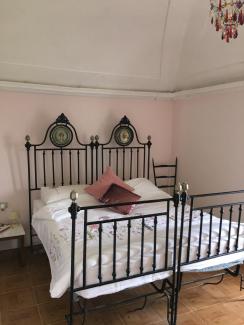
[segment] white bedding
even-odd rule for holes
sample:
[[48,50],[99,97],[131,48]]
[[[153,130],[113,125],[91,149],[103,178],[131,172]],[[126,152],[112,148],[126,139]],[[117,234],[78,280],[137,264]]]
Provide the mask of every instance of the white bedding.
[[[44,246],[50,262],[52,277],[50,288],[51,296],[56,298],[62,296],[69,286],[70,278],[70,253],[71,231],[71,220],[68,211],[70,200],[62,200],[54,203],[45,205],[38,201],[34,203],[35,211],[33,215],[32,224]],[[97,296],[120,291],[124,289],[137,286],[171,276],[171,271],[153,274],[85,290],[79,293],[85,298],[92,298]],[[87,269],[87,285],[98,283],[98,227],[90,226],[88,230]],[[113,242],[113,228],[111,222],[103,226],[102,269],[102,281],[112,280]],[[127,221],[118,222],[117,239],[116,272],[118,278],[126,276],[127,249]],[[141,219],[131,221],[130,275],[139,274],[141,242]],[[149,181],[145,179],[135,179],[127,182],[135,189],[135,193],[141,195],[141,200],[168,198],[168,194],[158,189]],[[82,211],[77,217],[76,238],[75,287],[82,286],[83,219]],[[153,218],[147,218],[146,223],[144,245],[144,272],[151,271],[153,262]],[[165,240],[166,217],[161,215],[158,220],[156,259],[156,269],[164,268],[165,260]],[[244,253],[242,252],[184,266],[181,271],[195,270],[240,260],[244,260]],[[132,216],[153,213],[166,212],[166,203],[138,204],[132,212]],[[199,212],[195,212],[193,217],[191,255],[190,259],[195,260],[197,254],[200,218]],[[89,221],[119,218],[124,216],[107,209],[90,210],[88,216]],[[201,253],[201,257],[206,256],[208,248],[209,216],[205,213],[204,217]],[[174,207],[170,209],[168,265],[172,265],[173,254],[172,249],[173,245]],[[212,239],[212,254],[215,254],[218,240],[219,219],[213,216]],[[186,260],[186,248],[187,244],[189,207],[186,207],[182,261]],[[223,220],[223,227],[220,253],[226,252],[227,238],[229,224],[228,220]],[[81,194],[77,202],[80,206],[86,206],[98,204],[94,198],[87,194]],[[233,221],[230,248],[234,249],[237,225]],[[244,247],[244,225],[241,224],[239,244],[239,249]]]

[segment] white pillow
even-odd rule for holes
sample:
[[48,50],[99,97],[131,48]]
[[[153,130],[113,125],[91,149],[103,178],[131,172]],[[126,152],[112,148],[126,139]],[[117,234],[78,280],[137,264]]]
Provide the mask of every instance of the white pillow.
[[46,204],[52,203],[58,201],[66,199],[68,199],[70,196],[71,191],[74,190],[80,194],[84,194],[86,193],[84,190],[87,185],[85,184],[81,184],[83,185],[75,185],[61,186],[54,188],[46,187],[42,187],[41,190],[41,200]]
[[142,197],[141,198],[140,200],[144,200],[161,199],[167,199],[172,197],[167,193],[156,187],[154,183],[149,180],[145,178],[137,178],[126,181],[124,182],[134,188],[134,192]]

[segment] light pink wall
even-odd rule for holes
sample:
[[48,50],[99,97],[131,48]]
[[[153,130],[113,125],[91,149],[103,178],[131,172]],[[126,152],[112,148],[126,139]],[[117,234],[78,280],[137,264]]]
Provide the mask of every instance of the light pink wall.
[[173,142],[174,152],[179,156],[179,179],[188,181],[191,187],[191,193],[202,192],[220,191],[244,188],[244,109],[243,105],[244,101],[244,93],[240,91],[232,91],[224,93],[196,96],[186,99],[177,100],[174,105],[174,138]]
[[[77,128],[81,140],[87,142],[91,134],[99,134],[102,140],[106,139],[110,133],[112,127],[125,113],[137,128],[140,137],[145,139],[148,134],[152,134],[152,154],[157,161],[171,161],[175,154],[179,159],[179,180],[187,180],[190,184],[192,193],[216,191],[244,188],[244,111],[243,107],[244,95],[241,91],[229,91],[225,93],[196,96],[171,102],[164,101],[90,97],[48,95],[6,92],[0,92],[0,110],[1,116],[0,139],[1,158],[0,179],[1,183],[0,192],[0,201],[9,201],[9,211],[0,214],[0,222],[5,219],[11,210],[17,210],[26,228],[28,227],[27,195],[26,154],[24,146],[24,136],[30,133],[32,142],[38,142],[43,136],[43,132],[49,124],[63,111]],[[10,246],[1,244],[0,249]]]
[[[1,123],[0,132],[1,166],[0,171],[0,201],[9,201],[9,210],[5,213],[0,212],[0,221],[6,218],[10,210],[17,210],[27,230],[28,223],[27,202],[27,195],[26,152],[24,146],[24,138],[26,134],[29,134],[33,143],[39,142],[43,137],[43,133],[51,122],[62,112],[66,114],[77,129],[81,140],[85,142],[89,140],[90,135],[100,134],[101,140],[105,140],[109,135],[113,126],[118,122],[123,115],[127,115],[138,131],[140,137],[145,140],[149,133],[152,137],[152,154],[157,161],[170,161],[172,154],[172,120],[173,114],[171,101],[163,101],[109,98],[89,97],[48,95],[7,92],[0,92],[0,119]],[[2,248],[6,247],[1,244]]]

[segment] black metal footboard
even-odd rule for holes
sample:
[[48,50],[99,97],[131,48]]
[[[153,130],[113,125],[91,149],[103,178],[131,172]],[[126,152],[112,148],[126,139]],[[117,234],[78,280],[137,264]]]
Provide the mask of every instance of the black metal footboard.
[[[214,193],[195,195],[190,196],[190,208],[187,235],[186,256],[185,260],[181,260],[181,265],[198,262],[215,258],[229,254],[234,254],[244,250],[244,246],[240,242],[240,236],[241,224],[244,220],[242,210],[243,212],[244,198],[244,190],[237,190],[239,191],[234,191]],[[191,256],[192,244],[192,232],[194,221],[198,218],[199,220],[198,247],[195,257]],[[218,203],[202,204],[204,205],[197,206],[196,201],[204,198],[204,201],[211,198],[219,198]],[[205,242],[207,233],[208,246],[207,253],[203,254],[202,248],[204,233],[203,228],[205,228]],[[218,232],[217,237],[213,235],[213,226],[215,229],[215,233]],[[229,195],[233,197],[230,203]],[[223,247],[223,239],[225,242],[225,247]],[[217,230],[216,228],[216,220],[218,224]],[[242,194],[243,200],[239,199]],[[187,233],[182,233],[183,237]],[[238,195],[238,200],[235,199]],[[217,217],[218,221],[214,218]]]
[[[182,200],[181,226],[178,232],[177,238],[179,245],[177,268],[176,301],[178,299],[178,295],[181,287],[182,273],[187,272],[225,270],[225,272],[220,274],[222,277],[225,273],[235,276],[241,275],[238,265],[242,263],[244,259],[244,254],[239,254],[244,252],[244,218],[243,214],[244,198],[244,190],[233,191],[193,195]],[[229,266],[237,265],[236,271],[230,271]],[[188,199],[191,206],[186,205]],[[231,254],[233,258],[229,259]],[[177,301],[176,302],[176,311],[177,309]]]
[[[84,207],[80,207],[76,201],[76,193],[72,193],[72,204],[69,210],[72,218],[71,265],[70,300],[70,314],[66,317],[68,324],[73,324],[74,315],[86,314],[87,310],[84,306],[75,311],[74,295],[81,291],[119,282],[164,272],[171,272],[163,281],[161,289],[153,283],[152,284],[156,292],[167,298],[168,304],[168,321],[170,325],[175,325],[177,321],[177,312],[178,298],[181,285],[183,272],[208,271],[212,268],[222,269],[234,276],[239,275],[240,267],[233,271],[229,270],[229,261],[231,266],[241,264],[244,254],[237,254],[244,252],[244,239],[243,208],[244,202],[238,196],[244,195],[244,190],[188,196],[186,183],[174,196],[174,198],[168,199],[142,201]],[[147,206],[154,203],[162,203],[162,210],[155,212],[117,218],[100,220],[90,218],[92,211],[107,208],[111,208],[131,204]],[[97,245],[97,252],[95,258],[97,265],[95,280],[89,279],[91,271],[89,259],[89,229],[96,227]],[[108,248],[104,238],[110,226],[110,246],[111,266],[108,277],[103,275],[103,252]],[[120,254],[120,230],[124,226],[124,247],[126,255],[123,261],[124,265],[124,274],[118,273],[117,260],[117,254]],[[83,217],[83,248],[77,251],[76,237],[77,217]],[[78,285],[75,267],[78,254],[82,255],[82,277]],[[151,245],[151,258],[145,266],[145,248],[149,241]],[[135,242],[138,248],[136,268],[132,265],[135,261],[131,255]],[[197,207],[196,201],[204,199],[205,203]],[[135,236],[133,231],[134,222],[139,230]],[[236,256],[228,261],[220,259],[227,256]],[[233,196],[232,200],[226,200],[229,195]],[[209,199],[216,202],[208,203]],[[190,200],[190,206],[186,203]],[[215,198],[219,198],[218,203]],[[197,264],[203,262],[207,264]],[[78,216],[79,211],[82,215]],[[211,261],[215,262],[208,265]]]
[[[168,318],[169,324],[175,324],[175,314],[174,310],[175,302],[175,291],[177,280],[175,273],[177,261],[177,243],[176,239],[177,219],[173,216],[178,215],[178,206],[180,198],[178,193],[174,198],[156,200],[140,201],[136,203],[132,202],[84,207],[79,206],[76,202],[77,194],[73,191],[71,194],[72,203],[69,211],[71,215],[72,221],[71,260],[70,302],[70,313],[66,317],[68,324],[73,324],[74,316],[82,314],[85,318],[86,310],[84,306],[75,311],[75,304],[74,295],[80,291],[102,286],[123,281],[164,272],[169,272],[171,277],[164,280],[160,289],[153,282],[152,284],[156,293],[160,293],[167,298],[168,304]],[[111,219],[99,220],[92,221],[90,218],[92,211],[107,208],[112,208],[131,204],[148,206],[146,205],[155,203],[162,204],[162,211],[154,213],[150,213]],[[97,262],[96,275],[96,280],[91,281],[91,274],[92,270],[89,263],[89,241],[91,237],[90,229],[96,229],[97,251],[95,257]],[[79,211],[84,221],[83,224],[83,243],[82,251],[77,251],[76,235],[77,219]],[[103,253],[109,247],[109,252],[112,257],[111,263],[110,276],[103,277]],[[127,251],[124,260],[124,273],[118,272],[117,261],[117,256],[123,248]],[[82,255],[82,278],[77,286],[76,259],[79,254]],[[148,239],[151,244],[151,248],[149,261],[145,266],[145,257],[147,252],[145,246],[148,245]],[[136,262],[130,257],[134,246],[138,248]],[[122,238],[120,233],[122,228],[124,229],[124,236],[122,240],[123,245],[118,241]],[[110,247],[105,242],[105,235],[107,239],[109,233]],[[134,229],[138,230],[136,234],[132,231]],[[132,259],[134,264],[134,269],[132,266]]]

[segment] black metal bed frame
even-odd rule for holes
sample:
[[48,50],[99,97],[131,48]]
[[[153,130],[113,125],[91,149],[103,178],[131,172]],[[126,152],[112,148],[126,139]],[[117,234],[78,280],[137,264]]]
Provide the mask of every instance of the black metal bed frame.
[[[30,229],[30,245],[33,250],[33,238],[37,236],[32,226],[32,208],[33,192],[40,191],[41,187],[45,187],[49,186],[54,187],[67,185],[84,184],[93,184],[104,171],[104,167],[109,165],[113,168],[117,175],[120,175],[123,180],[138,177],[150,177],[150,163],[151,137],[148,136],[147,142],[141,142],[135,128],[125,115],[113,129],[109,141],[105,143],[100,143],[98,135],[90,137],[90,142],[86,144],[80,141],[76,130],[67,117],[62,113],[55,121],[48,126],[43,139],[41,143],[33,144],[30,141],[30,135],[25,136],[26,141],[25,145],[27,152],[28,188],[29,213]],[[57,126],[64,126],[70,129],[72,136],[72,141],[66,146],[62,146],[54,145],[50,140],[50,136],[52,129]],[[115,131],[121,126],[125,126],[131,129],[134,135],[136,144],[128,146],[121,146],[114,144],[114,137]]]
[[[187,265],[193,265],[200,262],[241,252],[244,252],[244,247],[239,249],[240,229],[243,217],[242,214],[244,201],[240,200],[236,201],[213,204],[204,204],[199,206],[195,205],[195,201],[199,199],[205,199],[220,197],[224,198],[230,195],[234,196],[244,194],[244,190],[209,193],[187,196],[183,188],[182,210],[185,210],[185,204],[189,201],[190,208],[187,241],[187,249],[186,259],[182,261],[182,247],[184,224],[184,213],[182,213],[181,218],[180,234],[178,238],[179,242],[179,249],[177,263],[177,270],[178,278],[176,286],[176,311],[177,309],[178,298],[182,285],[186,285],[200,282],[204,285],[217,285],[221,283],[226,275],[229,275],[233,277],[240,277],[240,290],[244,289],[243,285],[244,279],[241,269],[240,264],[235,264],[235,266],[228,267],[228,265],[224,264],[222,266],[223,272],[218,273],[202,278],[184,282],[182,281],[183,275],[181,268]],[[197,253],[195,259],[190,259],[191,245],[191,237],[193,218],[193,212],[198,210],[200,218],[199,236]],[[201,246],[203,231],[204,212],[208,212],[209,223],[208,246],[207,257],[201,255]],[[213,253],[212,244],[212,234],[213,216],[215,215],[219,215],[219,229],[217,247],[216,251]],[[229,221],[228,236],[226,250],[224,253],[220,253],[220,247],[222,235],[223,224],[223,220],[227,220]],[[232,226],[234,211],[234,207],[237,207],[237,233],[235,241],[234,250],[230,247]],[[205,282],[216,278],[220,279],[216,282]],[[227,219],[224,216],[226,209],[228,213]],[[244,258],[241,262],[241,264],[244,262]],[[235,261],[240,263],[240,260]]]
[[[194,264],[203,261],[241,252],[244,252],[244,248],[239,249],[238,245],[242,214],[242,208],[244,201],[216,204],[210,206],[206,205],[198,208],[194,207],[194,201],[198,198],[230,195],[243,194],[244,190],[227,192],[213,193],[198,195],[188,196],[186,184],[183,184],[183,189],[177,191],[172,199],[143,201],[133,204],[149,204],[155,202],[167,202],[167,207],[166,211],[159,214],[155,214],[102,221],[88,222],[89,210],[129,204],[134,202],[132,202],[86,207],[81,207],[76,204],[76,192],[71,193],[72,204],[69,211],[72,219],[72,229],[71,266],[70,314],[66,316],[67,324],[72,324],[74,315],[84,315],[83,324],[88,310],[85,306],[81,306],[79,311],[74,312],[74,294],[82,290],[130,279],[150,274],[171,270],[172,274],[171,279],[162,280],[162,287],[149,295],[160,293],[162,298],[166,296],[168,304],[168,312],[167,317],[170,325],[177,323],[177,313],[179,296],[182,285],[208,280],[212,278],[221,277],[220,281],[212,283],[208,282],[203,284],[217,284],[221,283],[225,275],[230,275],[234,277],[240,276],[240,289],[243,289],[243,277],[240,271],[240,265],[238,264],[235,270],[226,267],[222,273],[207,277],[203,279],[191,281],[187,283],[182,283],[182,267],[185,265]],[[87,243],[84,239],[83,254],[83,286],[75,288],[74,283],[75,231],[76,221],[77,215],[82,210],[84,214],[84,238],[87,238],[87,226],[96,224],[99,225],[99,255],[98,259],[99,263],[98,272],[98,276],[99,282],[92,285],[86,285],[86,255]],[[142,264],[138,274],[130,276],[130,248],[131,240],[130,235],[131,221],[135,219],[142,219],[141,244],[141,261],[143,261],[144,229],[145,225],[144,220],[149,217],[154,217],[153,242],[154,246],[153,257],[152,271],[144,273]],[[156,258],[157,230],[157,218],[161,215],[165,215],[168,226],[169,220],[169,206],[171,202],[175,208],[173,262],[171,266],[167,265],[168,244],[169,236],[169,229],[166,225],[165,265],[165,268],[157,269],[155,262]],[[102,252],[102,234],[103,224],[110,223],[114,224],[113,259],[113,272],[111,281],[103,281],[101,276],[102,262],[101,256]],[[127,268],[127,274],[122,278],[116,278],[116,232],[118,227],[118,223],[123,220],[127,222],[128,227]],[[190,259],[191,242],[192,216],[194,211],[199,211],[201,219],[200,223],[198,252],[195,259]],[[207,257],[201,255],[201,249],[203,218],[204,217],[203,210],[209,210],[210,225],[209,238],[209,251]],[[220,209],[220,218],[218,243],[216,252],[211,252],[211,240],[213,211],[214,207]],[[229,218],[230,224],[228,234],[228,244],[224,253],[220,253],[220,248],[221,236],[224,208],[229,208]],[[182,249],[185,213],[185,209],[188,199],[191,201],[190,208],[189,229],[186,260],[182,261]],[[237,236],[234,250],[230,249],[231,228],[233,207],[239,205],[238,226]],[[145,298],[144,306],[145,306],[147,295],[143,295],[135,298]],[[179,225],[177,219],[178,211],[180,215]],[[180,205],[182,210],[178,210]]]
[[[176,266],[177,261],[176,258],[176,244],[174,250],[173,265],[169,266],[168,261],[169,226],[169,221],[170,215],[169,211],[170,207],[170,202],[173,202],[173,199],[149,200],[145,201],[98,205],[87,207],[81,207],[77,205],[76,200],[77,197],[75,192],[71,192],[72,203],[69,210],[72,220],[71,262],[70,302],[70,313],[66,317],[68,324],[73,324],[73,319],[75,315],[84,315],[83,323],[84,323],[87,312],[86,306],[80,306],[80,311],[74,311],[74,294],[82,290],[88,289],[135,278],[147,275],[168,271],[173,271]],[[96,209],[101,209],[132,204],[137,204],[135,205],[156,203],[157,202],[167,203],[167,211],[165,212],[154,214],[149,214],[97,221],[88,221],[89,217],[89,211]],[[87,284],[87,238],[88,226],[98,225],[99,233],[98,269],[98,282],[93,284]],[[111,280],[104,281],[102,277],[102,235],[104,225],[110,223],[113,225],[113,271],[111,275]],[[75,241],[76,221],[78,213],[82,211],[84,216],[83,265],[83,285],[78,287],[74,287],[75,275],[75,260],[76,246]],[[124,277],[117,277],[116,270],[117,235],[120,222],[127,222],[127,234],[128,238],[127,245],[127,252],[126,273]],[[139,273],[131,275],[130,264],[131,230],[131,224],[133,220],[141,220],[141,245],[140,268]],[[144,235],[146,227],[145,222],[146,218],[154,218],[154,224],[153,255],[152,271],[144,271],[144,267],[143,263],[144,257]],[[157,227],[157,221],[160,216],[164,216],[167,218],[165,256],[165,266],[162,268],[157,268],[156,261]],[[175,316],[173,312],[174,305],[172,300],[174,296],[173,290],[175,286],[176,278],[172,280],[163,281],[161,289],[153,284],[154,292],[133,298],[136,299],[144,297],[145,299],[149,296],[160,293],[162,295],[167,298],[168,306],[168,320],[170,324],[174,324],[173,319]],[[118,303],[125,303],[128,301],[122,301]],[[178,212],[178,206],[176,206],[176,212]],[[176,220],[176,227],[177,225],[177,218]]]
[[[93,158],[92,152],[95,145],[93,138],[89,144],[84,144],[80,142],[77,132],[75,128],[64,114],[61,114],[56,120],[56,121],[50,124],[46,131],[42,142],[37,144],[32,144],[30,141],[30,135],[25,136],[26,141],[25,145],[27,152],[28,188],[29,211],[30,229],[30,241],[31,249],[33,249],[33,238],[37,236],[32,226],[32,208],[33,192],[40,191],[41,187],[45,187],[49,186],[53,187],[61,185],[72,185],[74,176],[72,173],[73,170],[72,161],[74,153],[76,153],[77,173],[77,179],[74,184],[81,184],[80,159],[81,153],[85,153],[84,161],[85,175],[83,181],[87,184],[90,178],[92,181],[92,172],[90,176],[88,169],[88,154],[92,162]],[[76,146],[70,146],[70,148],[54,146],[48,137],[53,127],[58,125],[64,125],[70,128],[72,133],[72,142],[76,141]],[[65,179],[65,172],[66,168],[64,163],[65,155],[68,155],[69,165],[69,171],[68,180]],[[42,166],[38,165],[39,161],[42,161]],[[59,165],[59,169],[57,172],[57,165]]]
[[[152,136],[148,135],[147,142],[141,142],[138,136],[137,130],[125,115],[118,124],[116,124],[111,133],[110,137],[108,141],[104,143],[99,143],[99,136],[97,135],[95,136],[96,162],[96,180],[98,179],[99,173],[102,174],[106,166],[111,166],[114,170],[119,177],[120,175],[123,180],[127,179],[131,179],[137,177],[150,178],[150,169],[151,141],[151,137]],[[132,145],[119,145],[114,142],[115,134],[116,130],[121,126],[125,126],[131,129],[135,137]]]
[[[72,221],[71,246],[70,310],[66,318],[68,324],[73,325],[73,318],[77,315],[83,315],[83,324],[85,321],[87,312],[94,309],[87,307],[86,300],[83,306],[78,302],[79,309],[75,310],[75,296],[79,291],[161,272],[172,271],[172,276],[162,281],[161,287],[157,287],[155,283],[151,283],[154,291],[148,294],[135,297],[135,299],[144,297],[144,306],[148,297],[155,294],[159,294],[167,299],[168,307],[167,319],[170,325],[175,325],[177,321],[177,311],[179,294],[182,284],[182,267],[209,259],[213,259],[229,254],[233,254],[244,251],[244,249],[239,247],[240,229],[241,225],[243,201],[231,202],[220,204],[205,205],[195,208],[195,199],[223,196],[244,194],[244,190],[188,196],[188,186],[184,183],[183,186],[176,189],[173,198],[122,203],[84,207],[78,205],[76,201],[78,195],[74,192],[71,193],[72,204],[69,209]],[[33,244],[33,231],[31,225],[32,203],[32,192],[40,189],[40,173],[42,177],[43,185],[47,187],[50,182],[47,176],[47,153],[50,152],[51,165],[51,185],[56,186],[58,183],[56,175],[57,153],[59,158],[60,172],[60,185],[72,184],[75,177],[80,184],[83,175],[86,183],[93,183],[104,170],[105,166],[109,165],[115,168],[117,174],[121,174],[123,179],[137,177],[150,177],[150,161],[151,137],[144,143],[139,141],[136,129],[125,116],[114,128],[108,142],[99,144],[99,136],[91,137],[91,142],[87,144],[80,143],[76,130],[63,113],[48,127],[44,139],[40,144],[34,145],[30,143],[30,137],[26,136],[26,143],[28,167],[28,185],[30,220],[31,248]],[[157,214],[138,215],[116,219],[89,221],[89,211],[99,209],[132,204],[152,204],[160,201],[166,205],[166,209]],[[98,267],[97,282],[91,284],[87,282],[87,228],[94,225],[98,226]],[[111,275],[111,280],[103,280],[102,271],[103,229],[106,223],[111,223],[113,227],[113,271]],[[83,241],[83,265],[82,286],[75,287],[75,261],[76,247],[75,239],[76,221],[78,213],[83,213],[84,224]],[[56,148],[44,145],[51,130],[56,125],[66,125],[74,132],[77,146]],[[122,221],[127,223],[127,256],[126,271],[124,277],[118,277],[116,273],[117,231]],[[140,267],[137,274],[131,274],[130,256],[131,238],[131,228],[133,220],[141,220],[141,246]],[[145,271],[143,263],[144,257],[144,245],[145,223],[147,218],[153,218],[153,263],[150,271]],[[156,251],[158,236],[157,224],[159,216],[164,216],[166,220],[165,259],[164,267],[158,268],[156,260]],[[122,124],[131,128],[135,135],[136,145],[122,146],[114,145],[114,133]],[[190,259],[191,245],[191,235],[193,219],[193,214],[195,210],[199,211],[200,221],[198,251],[195,260]],[[207,257],[202,256],[201,247],[204,215],[204,211],[209,211],[209,249]],[[211,251],[212,229],[212,218],[217,208],[220,214],[218,248],[216,252]],[[185,208],[189,198],[190,202],[190,211],[186,260],[182,261],[182,247],[184,231]],[[229,209],[228,221],[229,220],[228,242],[225,253],[220,253],[220,248],[222,225],[224,217],[224,209]],[[174,223],[172,264],[168,264],[170,204],[174,206]],[[238,207],[238,230],[234,251],[230,246],[234,207]],[[224,274],[241,277],[241,288],[243,283],[239,265],[235,271],[226,268]],[[68,178],[65,178],[64,153],[68,153]],[[39,151],[42,155],[42,168],[37,164]],[[81,151],[84,152],[83,173],[80,168],[81,160]],[[175,180],[177,172],[177,160],[174,165],[166,166],[175,168]],[[73,168],[74,164],[78,167],[75,173]],[[127,303],[132,299],[128,300],[119,303]],[[104,307],[99,305],[95,310]],[[159,166],[153,163],[153,168]],[[74,153],[77,158],[74,162]],[[178,214],[180,214],[180,219],[178,222]]]

